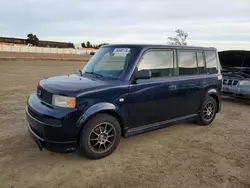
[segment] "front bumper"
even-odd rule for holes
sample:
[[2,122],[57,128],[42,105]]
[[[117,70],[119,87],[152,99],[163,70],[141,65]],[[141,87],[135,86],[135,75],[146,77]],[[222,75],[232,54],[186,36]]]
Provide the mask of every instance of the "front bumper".
[[35,93],[30,95],[26,108],[26,115],[28,123],[28,130],[30,134],[33,139],[37,144],[40,149],[45,148],[52,151],[61,152],[65,152],[75,150],[77,146],[77,139],[79,131],[76,126],[76,123],[78,118],[77,114],[77,109],[69,109],[57,107],[50,106],[42,103]]
[[250,99],[250,86],[245,86],[239,85],[233,86],[235,85],[223,85],[222,92],[223,95],[238,97],[249,99]]

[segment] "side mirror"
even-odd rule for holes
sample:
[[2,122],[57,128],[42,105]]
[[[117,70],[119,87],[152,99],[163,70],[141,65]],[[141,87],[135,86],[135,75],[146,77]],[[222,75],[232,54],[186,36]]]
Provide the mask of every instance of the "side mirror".
[[142,69],[144,70],[137,71],[135,74],[135,80],[142,79],[147,79],[151,78],[151,71],[150,70]]
[[92,51],[90,53],[91,57],[92,56],[96,53]]

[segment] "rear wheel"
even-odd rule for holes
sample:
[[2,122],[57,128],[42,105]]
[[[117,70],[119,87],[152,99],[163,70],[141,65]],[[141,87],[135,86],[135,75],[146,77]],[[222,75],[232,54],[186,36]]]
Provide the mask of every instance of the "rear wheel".
[[90,119],[86,124],[82,130],[79,144],[79,148],[82,154],[87,157],[93,159],[99,159],[105,157],[109,155],[115,150],[119,143],[121,135],[121,130],[119,122],[112,116],[108,114],[98,114]]
[[205,100],[200,111],[200,113],[197,119],[196,120],[197,123],[201,125],[209,125],[214,119],[216,115],[217,111],[217,104],[214,98],[209,96],[205,99]]

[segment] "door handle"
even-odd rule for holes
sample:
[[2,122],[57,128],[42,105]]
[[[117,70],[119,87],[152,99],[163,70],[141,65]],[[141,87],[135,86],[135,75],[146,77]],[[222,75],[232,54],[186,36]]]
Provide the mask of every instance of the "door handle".
[[169,88],[171,90],[176,90],[176,85],[170,85]]

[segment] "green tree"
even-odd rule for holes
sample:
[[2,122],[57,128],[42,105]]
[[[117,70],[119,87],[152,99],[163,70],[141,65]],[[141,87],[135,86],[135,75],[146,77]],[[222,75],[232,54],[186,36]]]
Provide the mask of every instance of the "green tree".
[[32,44],[34,46],[38,46],[39,44],[39,40],[37,36],[31,33],[27,35],[27,39],[26,40],[27,44]]
[[188,32],[187,34],[184,30],[180,29],[178,29],[175,31],[176,35],[175,37],[168,37],[168,44],[177,45],[187,45],[187,44],[186,40],[188,36]]
[[108,43],[102,43],[98,45],[97,44],[96,49],[98,49],[103,46],[106,45],[108,45]]
[[81,44],[82,48],[86,48],[86,46],[84,42],[82,43]]
[[90,42],[88,41],[87,40],[86,46],[87,48],[91,48],[92,46]]

